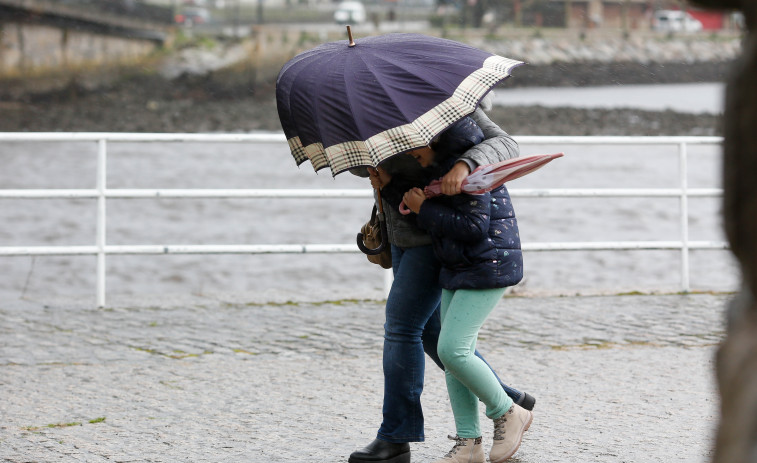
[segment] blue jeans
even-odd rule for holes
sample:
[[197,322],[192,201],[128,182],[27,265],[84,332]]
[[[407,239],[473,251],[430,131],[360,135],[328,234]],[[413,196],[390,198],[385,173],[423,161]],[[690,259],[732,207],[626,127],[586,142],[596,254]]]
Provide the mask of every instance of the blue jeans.
[[[424,440],[424,423],[420,397],[423,389],[425,369],[424,350],[441,370],[445,370],[437,354],[437,345],[441,326],[440,317],[441,288],[438,282],[440,265],[430,245],[408,248],[400,248],[392,245],[392,263],[394,279],[386,304],[385,337],[383,355],[384,386],[383,421],[377,435],[379,439],[392,443],[419,442]],[[521,396],[520,392],[507,386],[497,377],[505,392],[516,400]],[[476,355],[483,359],[476,350]]]

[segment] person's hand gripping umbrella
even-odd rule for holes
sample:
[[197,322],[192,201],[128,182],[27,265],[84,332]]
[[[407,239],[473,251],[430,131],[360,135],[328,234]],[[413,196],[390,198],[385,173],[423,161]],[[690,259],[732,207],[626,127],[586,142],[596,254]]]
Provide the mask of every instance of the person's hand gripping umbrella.
[[[562,157],[563,153],[534,155],[510,159],[498,163],[479,166],[464,179],[461,186],[462,192],[475,195],[484,193],[497,188],[507,182],[521,177],[542,167],[554,159]],[[427,199],[442,194],[440,180],[435,180],[423,189]],[[402,201],[398,210],[405,216],[411,212]]]

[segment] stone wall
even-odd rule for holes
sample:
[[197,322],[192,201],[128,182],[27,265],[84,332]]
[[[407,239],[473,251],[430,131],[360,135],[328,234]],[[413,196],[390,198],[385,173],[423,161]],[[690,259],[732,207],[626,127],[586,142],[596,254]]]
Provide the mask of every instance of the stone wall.
[[158,45],[153,41],[125,38],[72,29],[63,29],[39,24],[11,23],[0,24],[0,79],[35,77],[51,73],[69,73],[89,69],[134,63],[153,52]]
[[[590,74],[602,68],[609,73],[619,72],[616,83],[657,83],[722,80],[728,66],[741,52],[741,33],[733,32],[671,35],[652,31],[637,31],[626,37],[618,30],[602,30],[584,31],[560,29],[546,29],[538,30],[522,28],[502,31],[494,36],[480,30],[470,30],[447,34],[447,38],[463,42],[496,54],[525,61],[528,65],[518,71],[518,75],[527,75],[531,84],[548,86],[563,85],[575,85],[577,80],[587,85],[602,85],[608,76],[602,76],[592,79]],[[344,40],[344,33],[317,33],[267,26],[257,28],[252,36],[253,62],[257,83],[270,85],[283,64],[298,53],[325,41]],[[421,33],[440,36],[441,30],[426,30]],[[572,73],[562,78],[554,73]],[[690,71],[691,80],[685,74]]]
[[[168,80],[182,76],[203,77],[205,84],[231,91],[264,91],[272,87],[282,65],[298,53],[324,42],[344,39],[344,33],[333,28],[280,26],[270,25],[249,27],[238,40],[215,40],[212,47],[203,41],[197,48],[168,49],[156,60],[144,61],[157,48],[156,42],[39,25],[7,23],[0,30],[0,98],[63,88],[72,83],[87,88],[97,86],[98,79],[106,83],[117,74],[110,71],[127,67],[138,73],[155,69]],[[526,79],[536,85],[560,85],[551,74],[566,72],[563,64],[586,63],[593,66],[572,66],[569,70],[574,73],[589,72],[600,64],[624,63],[623,75],[644,74],[643,78],[618,83],[648,83],[677,81],[661,75],[684,72],[693,63],[701,63],[700,67],[724,68],[741,51],[741,36],[734,33],[682,35],[671,35],[638,31],[625,38],[619,31],[599,31],[507,29],[493,36],[482,30],[467,30],[456,33],[448,33],[447,37],[505,56],[526,61],[530,65],[518,74],[531,72],[538,76]],[[419,32],[431,35],[441,35],[440,29],[427,29]],[[639,69],[635,71],[626,64],[637,62]],[[715,81],[721,74],[713,73]],[[594,84],[590,78],[584,84]],[[564,85],[577,84],[571,80]],[[366,31],[365,36],[376,32]]]

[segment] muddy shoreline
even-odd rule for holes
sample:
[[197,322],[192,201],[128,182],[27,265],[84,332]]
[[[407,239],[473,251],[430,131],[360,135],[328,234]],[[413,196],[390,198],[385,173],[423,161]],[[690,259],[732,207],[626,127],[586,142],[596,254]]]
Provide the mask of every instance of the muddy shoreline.
[[[225,132],[280,131],[271,84],[250,85],[253,80],[244,75],[209,75],[202,76],[184,76],[170,81],[155,75],[141,75],[126,77],[108,87],[94,90],[72,85],[61,91],[38,95],[27,95],[11,100],[0,101],[0,132],[42,131],[133,132]],[[494,107],[490,114],[492,119],[513,134],[550,135],[719,135],[721,118],[715,114],[686,114],[669,111],[660,112],[629,109],[585,109],[528,107]],[[514,76],[505,83],[508,87],[537,86],[575,86],[664,83],[717,82],[725,80],[731,63],[673,63],[663,64],[617,63],[560,63],[544,66],[524,66],[515,70]]]

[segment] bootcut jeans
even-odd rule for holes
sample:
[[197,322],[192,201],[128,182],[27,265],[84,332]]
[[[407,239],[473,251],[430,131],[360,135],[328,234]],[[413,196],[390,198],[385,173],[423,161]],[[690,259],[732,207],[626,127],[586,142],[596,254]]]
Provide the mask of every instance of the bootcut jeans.
[[[425,369],[424,351],[443,371],[444,367],[437,353],[437,346],[441,327],[440,314],[441,288],[438,282],[440,264],[434,253],[431,245],[403,248],[392,245],[392,263],[394,279],[387,301],[383,358],[384,383],[383,420],[376,437],[391,443],[419,442],[424,441],[424,421],[420,398],[423,389]],[[498,381],[509,397],[517,400],[522,393],[506,385],[497,377]],[[485,361],[476,350],[475,355]]]

